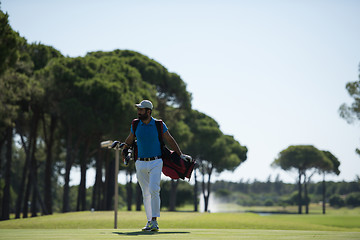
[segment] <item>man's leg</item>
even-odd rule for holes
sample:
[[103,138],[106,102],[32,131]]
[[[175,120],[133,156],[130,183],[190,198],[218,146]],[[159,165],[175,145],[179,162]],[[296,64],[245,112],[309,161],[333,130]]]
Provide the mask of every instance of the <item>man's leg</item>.
[[161,204],[160,195],[160,185],[161,175],[163,163],[162,159],[158,159],[151,162],[150,174],[149,179],[149,190],[151,197],[151,201],[152,219],[159,217],[160,217],[160,202]]
[[136,176],[142,190],[143,200],[145,210],[148,222],[152,220],[152,214],[151,199],[151,195],[149,189],[149,173],[147,168],[146,165],[147,162],[140,161],[136,161]]

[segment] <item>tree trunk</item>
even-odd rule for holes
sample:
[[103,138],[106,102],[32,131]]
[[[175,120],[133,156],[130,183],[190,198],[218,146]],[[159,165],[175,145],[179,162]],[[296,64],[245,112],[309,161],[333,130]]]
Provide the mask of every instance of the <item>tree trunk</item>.
[[[53,162],[52,151],[52,150],[54,143],[54,133],[56,128],[57,122],[57,120],[55,116],[51,116],[49,134],[48,139],[45,135],[46,147],[46,160],[45,165],[44,186],[44,201],[45,207],[47,210],[48,214],[52,214],[53,213],[52,208],[52,191],[53,193],[52,186]],[[45,133],[46,131],[45,122],[45,118],[43,118],[44,132]]]
[[[1,174],[3,174],[3,170],[2,168],[3,164],[2,153],[2,149],[6,140],[6,130],[5,133],[1,135],[0,136],[0,176],[4,176]],[[2,206],[2,201],[3,203],[2,198],[4,196],[0,195],[0,206]],[[0,207],[0,217],[2,213],[1,208]],[[0,191],[2,190],[1,188]]]
[[10,126],[7,130],[6,157],[5,174],[5,184],[3,192],[3,196],[2,203],[1,220],[8,220],[10,217],[10,192],[11,176],[11,172],[12,152],[13,134],[13,130]]
[[132,181],[132,173],[130,171],[126,171],[126,174],[129,175],[129,180],[126,185],[127,197],[127,210],[130,211],[131,211],[132,203],[133,194]]
[[302,175],[300,170],[299,169],[298,185],[298,214],[302,214],[302,193],[301,178]]
[[197,180],[196,169],[194,169],[194,178],[195,182],[194,187],[194,212],[198,212],[198,184]]
[[28,208],[31,190],[33,183],[32,170],[33,159],[35,155],[36,148],[37,134],[38,126],[40,115],[38,111],[34,111],[31,121],[30,132],[28,139],[27,137],[28,144],[25,143],[23,134],[21,131],[21,126],[19,126],[19,130],[22,143],[25,150],[26,155],[26,159],[24,167],[23,174],[19,191],[16,207],[16,218],[19,218],[20,216],[22,202],[22,198],[25,186],[26,178],[28,178],[27,186],[25,192],[23,207],[23,218],[28,218]]
[[140,186],[138,182],[136,185],[136,211],[141,211],[141,206],[143,201],[142,198],[142,191]]
[[204,204],[205,206],[204,211],[207,212],[209,211],[208,207],[209,199],[209,195],[204,195]]
[[33,161],[33,165],[31,170],[30,171],[30,176],[32,183],[32,203],[31,207],[32,217],[36,217],[37,216],[38,208],[38,202],[39,202],[41,209],[43,215],[48,215],[48,213],[44,203],[42,200],[41,195],[39,189],[37,175],[37,161],[35,157],[35,156],[32,157]]
[[113,210],[113,204],[115,177],[114,169],[115,167],[115,160],[113,159],[111,159],[107,167],[106,175],[105,179],[106,178],[105,182],[107,191],[106,192],[106,200],[105,209],[108,210]]
[[309,201],[307,187],[307,181],[305,173],[304,175],[304,194],[305,204],[305,208],[306,214],[309,214]]
[[102,175],[102,164],[103,150],[100,148],[98,148],[96,162],[96,173],[95,182],[93,187],[92,198],[92,204],[91,208],[93,209],[100,210],[101,208],[101,195]]
[[81,202],[82,206],[81,210],[84,211],[87,209],[86,204],[86,184],[87,178],[86,180],[87,166],[88,160],[90,157],[90,137],[89,140],[88,139],[87,144],[85,150],[85,157],[83,162],[81,166],[81,173],[82,185],[81,183],[82,191],[82,197]]
[[5,130],[5,134],[1,134],[0,137],[0,175],[2,172],[2,164],[3,166],[2,161],[3,161],[2,156],[2,149],[7,137],[6,135],[6,131]]
[[86,180],[87,162],[87,158],[89,154],[89,145],[90,145],[89,141],[86,141],[83,151],[81,151],[80,160],[80,166],[81,176],[80,183],[78,189],[78,196],[77,211],[85,211],[86,209]]
[[207,194],[206,205],[206,209],[209,211],[208,207],[210,194],[211,192],[211,180],[210,182],[212,171],[212,166],[211,169],[208,174],[208,178],[207,189]]
[[172,179],[171,182],[171,187],[169,203],[169,211],[176,211],[176,200],[177,188],[179,181],[177,180]]
[[207,200],[205,190],[205,174],[206,173],[202,172],[202,190],[204,202],[204,212],[207,212],[208,208],[207,210]]
[[33,145],[33,149],[32,151],[33,155],[31,157],[31,163],[30,170],[28,174],[28,183],[26,189],[24,202],[23,209],[23,218],[27,218],[28,216],[28,211],[30,195],[32,194],[31,207],[31,213],[32,213],[31,217],[37,217],[38,207],[37,203],[39,202],[43,215],[47,215],[49,213],[48,212],[44,203],[41,198],[41,196],[38,185],[37,178],[37,163],[36,159],[34,155],[36,151],[36,145]]
[[[16,208],[15,219],[16,219],[20,218],[22,201],[26,182],[26,178],[28,174],[28,170],[30,167],[30,156],[28,148],[27,148],[25,143],[23,140],[23,146],[25,150],[26,154],[25,163],[23,168],[19,191],[18,193],[18,197],[16,201]],[[22,135],[21,138],[23,139]]]
[[38,187],[36,187],[36,193],[38,197],[39,203],[42,211],[42,215],[48,215],[48,213],[45,205],[43,201],[42,200],[40,192]]
[[[29,198],[30,200],[30,194],[31,190],[32,182],[31,174],[29,173],[28,174],[28,179],[25,193],[23,207],[23,218],[27,218],[28,216],[28,208],[30,203]],[[31,172],[31,169],[30,170],[29,172]],[[31,168],[31,164],[30,167]]]
[[326,190],[325,175],[325,171],[323,174],[322,189],[322,211],[324,215],[326,212]]
[[[25,163],[23,169],[22,176],[20,184],[20,187],[18,191],[18,197],[16,203],[16,209],[15,218],[20,218],[21,208],[22,203],[23,205],[23,217],[27,218],[28,212],[28,203],[30,191],[31,183],[31,178],[29,173],[28,173],[31,168],[32,157],[33,155],[32,151],[35,150],[34,145],[36,146],[37,131],[39,118],[38,114],[34,113],[31,122],[31,127],[29,136],[27,139],[27,144],[25,142],[21,124],[17,124],[18,131],[20,135],[21,141],[26,154]],[[26,195],[25,194],[24,204],[23,202],[24,191]],[[26,183],[26,178],[28,178],[28,182]],[[26,184],[27,185],[26,190],[25,188]]]
[[96,163],[96,197],[96,209],[103,209],[101,208],[102,198],[102,193],[103,179],[102,181],[103,175],[103,158],[102,151],[98,151],[102,153],[101,154]]
[[70,173],[72,166],[74,158],[74,149],[72,135],[72,129],[70,129],[68,128],[67,140],[66,155],[65,174],[65,179],[63,197],[63,212],[65,213],[70,211],[69,198],[69,193],[70,189],[69,185],[70,179]]
[[309,214],[309,209],[310,199],[308,195],[308,191],[307,186],[308,188],[308,183],[310,183],[312,176],[316,173],[315,169],[313,172],[308,175],[307,175],[305,171],[304,172],[304,194],[306,210],[306,214]]
[[213,168],[212,166],[209,166],[208,176],[208,180],[206,185],[205,182],[205,175],[203,172],[203,177],[202,188],[204,199],[204,211],[207,212],[209,211],[208,207],[210,194],[211,190],[211,184],[210,179],[211,181],[211,176]]
[[30,176],[32,180],[32,189],[31,214],[32,212],[31,217],[36,217],[37,215],[38,208],[37,205],[38,198],[37,197],[37,183],[38,185],[37,178],[37,162],[35,156],[32,156],[32,165],[30,171]]
[[108,190],[109,172],[110,170],[108,165],[110,164],[109,161],[109,156],[111,156],[110,151],[106,151],[105,154],[104,161],[105,175],[105,179],[103,183],[102,181],[101,188],[101,193],[102,197],[101,202],[101,210],[107,210],[107,204],[106,206],[108,194]]

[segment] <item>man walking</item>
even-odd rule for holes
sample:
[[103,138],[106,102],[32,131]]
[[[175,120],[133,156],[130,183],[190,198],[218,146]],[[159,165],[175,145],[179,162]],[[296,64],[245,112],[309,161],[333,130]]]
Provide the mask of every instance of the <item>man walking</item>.
[[[135,163],[137,179],[142,190],[143,200],[145,210],[147,219],[147,225],[141,230],[146,231],[159,231],[157,219],[160,215],[160,183],[163,164],[161,149],[157,128],[155,123],[155,119],[151,116],[153,107],[153,104],[148,100],[143,100],[138,104],[134,104],[137,108],[138,119],[140,120],[136,128],[136,132],[134,132],[132,125],[131,128],[130,133],[125,142],[125,147],[123,151],[123,158],[125,157],[125,153],[132,144],[136,136],[138,149],[138,157]],[[170,148],[182,157],[184,156],[181,151],[175,139],[171,136],[165,123],[163,121],[163,138],[168,144]]]

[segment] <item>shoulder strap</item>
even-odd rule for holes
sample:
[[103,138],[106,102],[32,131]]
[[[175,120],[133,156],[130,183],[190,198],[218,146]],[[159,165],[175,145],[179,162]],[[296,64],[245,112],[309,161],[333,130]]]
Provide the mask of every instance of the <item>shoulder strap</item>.
[[136,135],[136,133],[135,135],[137,127],[140,121],[139,119],[134,119],[132,122],[132,127],[135,137]]
[[163,146],[165,145],[162,137],[163,133],[163,121],[161,120],[155,120],[156,128],[157,128],[159,141],[162,147]]

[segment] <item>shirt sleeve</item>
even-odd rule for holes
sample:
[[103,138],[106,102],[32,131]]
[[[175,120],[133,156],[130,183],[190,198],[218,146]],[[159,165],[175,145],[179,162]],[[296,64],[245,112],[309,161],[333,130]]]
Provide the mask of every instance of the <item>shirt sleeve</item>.
[[165,123],[163,121],[163,133],[166,133],[164,132],[168,131],[168,129]]
[[130,129],[131,133],[135,134],[134,133],[133,128],[131,123],[131,125]]

